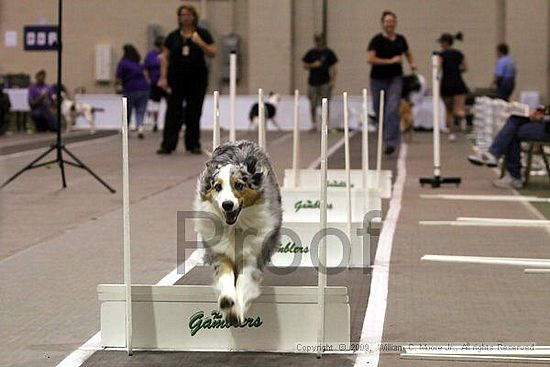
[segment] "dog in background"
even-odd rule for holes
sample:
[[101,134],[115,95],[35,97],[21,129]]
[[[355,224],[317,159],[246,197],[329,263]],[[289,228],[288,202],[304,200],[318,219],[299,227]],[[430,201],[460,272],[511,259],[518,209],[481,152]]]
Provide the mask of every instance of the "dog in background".
[[71,131],[72,127],[76,124],[76,120],[78,116],[83,116],[88,123],[90,127],[90,133],[95,135],[95,112],[105,111],[103,109],[94,107],[89,104],[81,102],[72,101],[68,97],[64,92],[61,92],[62,99],[61,106],[61,112],[66,122],[66,128],[65,132],[67,133]]
[[412,96],[413,94],[421,91],[422,87],[422,77],[416,74],[413,74],[402,77],[403,85],[401,94],[400,111],[400,125],[401,133],[404,134],[407,141],[412,141],[414,130],[414,121]]
[[[264,103],[265,109],[264,108],[265,115],[266,125],[270,120],[276,128],[280,131],[282,130],[278,124],[275,119],[276,112],[277,110],[277,106],[280,100],[280,95],[272,92],[270,92],[267,99]],[[253,104],[249,113],[250,128],[256,129],[258,126],[259,108],[259,104],[257,103]]]
[[235,326],[242,322],[253,300],[260,296],[260,286],[263,276],[263,270],[280,244],[280,231],[282,220],[281,198],[278,183],[268,157],[265,152],[254,143],[247,140],[224,144],[216,148],[199,177],[194,209],[207,215],[209,219],[196,220],[196,230],[201,236],[205,250],[205,262],[212,265],[215,271],[214,286],[218,296],[218,306],[228,322]]

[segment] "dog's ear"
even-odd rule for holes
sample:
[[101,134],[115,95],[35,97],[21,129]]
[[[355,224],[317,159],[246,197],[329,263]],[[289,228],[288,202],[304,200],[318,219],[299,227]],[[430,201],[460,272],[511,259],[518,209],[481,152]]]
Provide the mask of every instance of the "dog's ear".
[[263,168],[262,170],[258,171],[251,176],[251,183],[257,187],[261,186],[263,180],[264,174]]
[[254,156],[248,156],[245,160],[245,167],[250,179],[249,180],[250,184],[257,187],[261,185],[263,180],[265,169],[258,161]]

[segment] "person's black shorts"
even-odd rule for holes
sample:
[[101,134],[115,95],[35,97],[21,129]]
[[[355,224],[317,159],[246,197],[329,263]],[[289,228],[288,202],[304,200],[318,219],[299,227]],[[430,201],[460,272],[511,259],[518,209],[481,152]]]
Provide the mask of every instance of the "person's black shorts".
[[161,88],[156,85],[152,86],[151,86],[150,90],[149,99],[150,99],[155,102],[160,102],[160,100],[166,96],[166,92]]

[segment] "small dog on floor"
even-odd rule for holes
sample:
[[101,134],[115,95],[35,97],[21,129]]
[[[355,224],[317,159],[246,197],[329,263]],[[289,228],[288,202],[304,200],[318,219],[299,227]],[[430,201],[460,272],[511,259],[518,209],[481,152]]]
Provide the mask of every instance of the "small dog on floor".
[[66,122],[66,128],[65,132],[67,133],[71,131],[72,127],[76,124],[76,120],[78,116],[84,117],[88,123],[90,127],[90,133],[95,135],[95,112],[105,111],[103,109],[94,107],[89,104],[70,100],[66,94],[63,92],[61,93],[62,99],[61,108],[61,112]]
[[414,130],[414,123],[413,110],[412,112],[413,105],[410,101],[403,99],[400,103],[400,124],[401,134],[403,134],[407,142],[412,142],[413,138]]
[[278,183],[267,154],[253,142],[245,141],[222,144],[214,150],[199,178],[194,209],[207,217],[196,221],[196,230],[201,236],[205,250],[205,262],[214,266],[214,287],[218,296],[218,305],[230,325],[237,325],[242,322],[253,300],[259,296],[263,270],[280,244],[280,232],[282,220],[281,195]]
[[[275,119],[276,112],[277,110],[277,106],[280,100],[280,95],[272,92],[270,92],[267,99],[264,103],[265,107],[265,115],[266,125],[270,120],[277,129],[277,130],[282,131]],[[259,105],[257,102],[253,104],[249,113],[249,119],[250,123],[248,127],[256,129],[258,127]]]

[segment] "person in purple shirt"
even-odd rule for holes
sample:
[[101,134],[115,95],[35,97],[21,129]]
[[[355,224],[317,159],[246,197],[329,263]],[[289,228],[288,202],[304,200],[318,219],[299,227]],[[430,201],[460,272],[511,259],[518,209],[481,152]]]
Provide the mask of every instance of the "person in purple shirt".
[[162,48],[164,41],[164,36],[158,36],[155,40],[154,44],[155,48],[147,53],[143,64],[148,75],[149,76],[151,88],[150,89],[150,99],[156,102],[160,102],[161,98],[164,96],[162,89],[158,87],[157,83],[160,78],[160,72],[161,66],[159,57],[162,53]]
[[44,131],[57,131],[57,120],[51,110],[54,100],[54,94],[51,87],[46,84],[46,74],[45,70],[40,70],[35,75],[35,83],[29,87],[28,96],[28,101],[31,111],[30,115],[35,125],[37,131],[43,132]]
[[[164,96],[165,98],[165,91],[158,86],[158,80],[160,79],[161,67],[159,56],[162,54],[162,47],[164,43],[164,36],[159,36],[155,38],[154,45],[154,49],[148,52],[143,63],[145,70],[149,77],[150,81],[150,90],[149,99],[155,102],[159,103]],[[154,126],[153,131],[157,131],[157,124],[158,112],[153,112],[153,121],[155,122]]]
[[141,57],[134,45],[127,44],[123,46],[123,57],[119,62],[117,67],[116,76],[117,80],[122,84],[123,93],[128,99],[128,121],[130,121],[132,108],[136,110],[136,124],[138,131],[138,138],[143,139],[144,135],[143,123],[148,99],[149,99],[149,82],[148,77],[145,72],[144,66],[140,64]]

